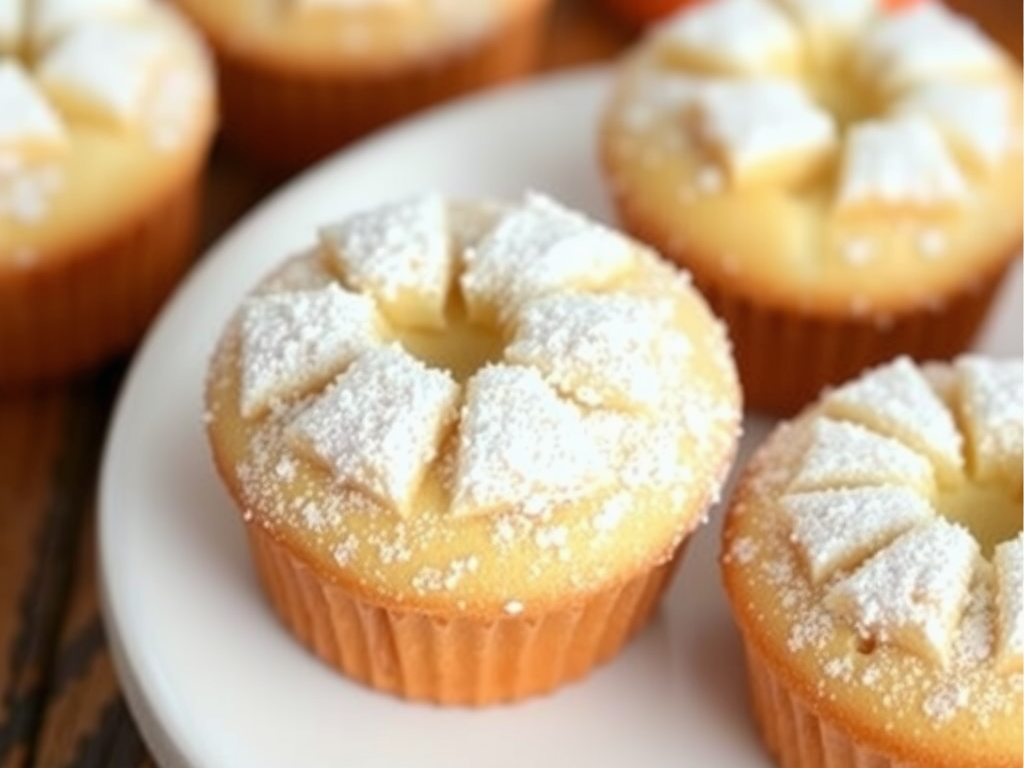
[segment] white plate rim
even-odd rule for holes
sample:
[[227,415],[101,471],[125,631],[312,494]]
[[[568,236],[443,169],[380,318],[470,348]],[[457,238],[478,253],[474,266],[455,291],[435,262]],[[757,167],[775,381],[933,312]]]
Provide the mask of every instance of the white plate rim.
[[[487,125],[491,117],[514,108],[537,119],[553,119],[535,105],[585,103],[594,108],[608,81],[608,68],[601,66],[560,73],[469,97],[431,111],[361,143],[320,164],[271,195],[218,241],[190,274],[154,322],[127,375],[113,413],[102,461],[98,498],[99,522],[98,537],[101,605],[114,662],[130,708],[155,758],[167,768],[230,765],[221,752],[199,743],[183,726],[182,713],[168,704],[169,691],[181,682],[164,679],[152,667],[140,642],[122,577],[125,557],[118,524],[127,512],[118,506],[125,468],[131,468],[131,432],[142,405],[159,403],[145,379],[159,355],[166,352],[171,340],[180,337],[185,314],[206,287],[231,276],[243,250],[258,242],[268,249],[253,260],[268,263],[283,258],[277,238],[264,238],[265,232],[326,186],[337,183],[392,151],[469,123]],[[982,336],[978,348],[1020,355],[1020,268],[1018,264],[999,301],[1003,310]],[[738,710],[743,676],[734,669],[729,673],[730,707],[740,722],[727,724],[740,739],[740,750],[728,753],[750,767],[770,765],[757,746],[744,713]],[[640,664],[635,657],[681,632],[675,610],[627,651],[628,658],[612,667]],[[699,560],[705,576],[713,566],[715,524],[703,530],[701,547],[691,547],[682,570],[698,571],[689,561]],[[607,690],[609,677],[622,684],[622,669],[599,672],[604,681],[586,681],[564,694],[582,708],[580,690]],[[248,284],[246,280],[238,280],[218,295],[218,311],[225,317]],[[609,215],[601,192],[590,189],[587,207],[597,215]],[[551,709],[551,699],[525,706]],[[750,422],[755,434],[763,433],[765,423]],[[360,691],[352,695],[359,700],[380,695]],[[445,768],[458,768],[457,754],[445,764]],[[594,117],[592,112],[585,117],[569,116],[583,124]],[[597,173],[591,166],[583,176],[593,181]],[[446,191],[475,192],[475,181],[466,188]],[[730,647],[734,657],[739,648],[733,636]],[[250,281],[257,271],[247,265]],[[298,249],[303,243],[297,240],[289,244]],[[186,353],[195,363],[195,350]],[[728,759],[725,753],[713,757]]]

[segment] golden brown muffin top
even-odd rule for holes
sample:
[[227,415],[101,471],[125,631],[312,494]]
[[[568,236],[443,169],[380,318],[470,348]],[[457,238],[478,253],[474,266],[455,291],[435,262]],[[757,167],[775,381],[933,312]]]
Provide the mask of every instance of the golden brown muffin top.
[[372,596],[377,603],[491,615],[538,612],[626,580],[672,556],[682,538],[703,519],[733,455],[740,419],[738,387],[724,332],[684,276],[635,243],[539,195],[507,207],[449,202],[437,195],[425,195],[357,213],[321,231],[321,245],[274,272],[239,308],[212,362],[207,394],[209,433],[220,472],[250,524],[265,526],[327,578]]
[[898,12],[883,12],[875,1],[813,2],[806,0],[714,0],[687,9],[655,28],[624,61],[602,127],[602,156],[615,192],[636,227],[683,254],[696,275],[766,305],[824,315],[886,317],[913,309],[932,308],[999,270],[1020,246],[1022,226],[1021,67],[970,23],[936,2],[916,3]]
[[172,11],[151,0],[40,0],[31,4],[19,1],[0,5],[0,272],[32,267],[38,260],[93,245],[119,226],[127,226],[195,166],[213,130],[213,80],[198,39]]
[[832,391],[771,435],[744,473],[726,519],[722,563],[728,593],[745,637],[807,704],[869,744],[910,763],[940,766],[1019,764],[1021,759],[1024,542],[1021,532],[1024,392],[1022,360],[964,356],[949,364],[917,365],[902,357]]

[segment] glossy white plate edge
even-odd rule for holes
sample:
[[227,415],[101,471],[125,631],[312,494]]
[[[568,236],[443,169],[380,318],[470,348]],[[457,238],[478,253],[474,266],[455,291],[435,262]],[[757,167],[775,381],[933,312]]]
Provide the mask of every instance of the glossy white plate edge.
[[[458,101],[381,134],[327,161],[277,192],[223,238],[200,263],[161,313],[136,357],[119,397],[104,453],[99,492],[99,557],[102,606],[113,658],[130,707],[154,756],[166,768],[414,764],[426,766],[499,765],[678,765],[680,759],[703,765],[767,766],[746,713],[741,653],[720,592],[716,567],[718,515],[696,535],[661,617],[618,659],[582,683],[522,705],[475,712],[410,705],[362,689],[330,673],[291,640],[269,612],[256,586],[239,525],[210,467],[200,421],[202,370],[220,329],[245,289],[284,255],[311,242],[315,227],[353,208],[428,187],[451,193],[509,196],[536,187],[605,219],[609,212],[593,160],[592,128],[608,79],[603,70],[580,70]],[[1019,263],[977,348],[1001,354],[1021,354],[1021,272]],[[765,433],[766,420],[749,418],[744,453]]]

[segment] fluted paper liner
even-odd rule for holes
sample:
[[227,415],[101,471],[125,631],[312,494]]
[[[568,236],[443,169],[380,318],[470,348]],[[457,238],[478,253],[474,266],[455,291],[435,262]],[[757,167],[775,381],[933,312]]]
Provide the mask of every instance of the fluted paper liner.
[[672,560],[606,590],[586,597],[584,602],[538,616],[504,616],[491,620],[458,615],[430,615],[412,610],[387,609],[361,599],[323,578],[259,525],[247,526],[249,542],[260,579],[275,611],[295,636],[323,660],[347,676],[373,688],[413,700],[473,706],[513,701],[552,690],[564,683],[583,677],[594,667],[616,655],[653,614],[681,556],[682,546]]
[[[818,396],[827,387],[849,380],[865,370],[904,354],[920,361],[951,359],[969,348],[992,305],[997,292],[1015,259],[1008,254],[991,273],[975,275],[972,284],[945,298],[939,306],[916,308],[892,317],[881,318],[868,312],[858,317],[826,317],[807,314],[794,309],[769,306],[735,292],[727,286],[694,271],[694,282],[715,313],[727,325],[747,407],[781,416],[791,415]],[[637,217],[631,216],[628,202],[617,199],[618,211],[626,230],[660,250],[663,255],[688,269],[692,264],[684,250],[674,250],[650,235]]]
[[890,317],[881,317],[867,310],[862,316],[826,317],[801,312],[799,308],[773,307],[731,290],[727,283],[698,272],[684,247],[675,246],[646,224],[623,194],[617,194],[613,200],[624,229],[661,252],[664,257],[693,272],[694,283],[715,313],[727,325],[743,390],[745,407],[782,416],[791,415],[816,398],[826,387],[848,381],[865,370],[904,354],[920,361],[951,359],[969,348],[991,308],[997,292],[1016,259],[1017,250],[994,262],[990,272],[973,275],[972,282],[933,307],[921,306]]
[[747,668],[752,709],[762,740],[781,768],[913,768],[906,763],[898,762],[851,739],[843,732],[821,718],[797,696],[771,671],[754,646],[747,642],[746,647]]
[[227,141],[242,153],[274,171],[287,172],[302,168],[354,139],[393,120],[430,105],[483,86],[506,81],[529,72],[534,64],[541,39],[547,3],[539,3],[484,39],[445,57],[419,62],[376,76],[282,71],[263,66],[250,59],[241,59],[223,51],[217,53],[223,124]]
[[200,195],[198,169],[146,214],[100,242],[74,253],[39,257],[45,260],[6,272],[0,280],[0,388],[29,385],[79,372],[133,346],[194,257]]
[[782,415],[791,415],[819,395],[824,388],[852,379],[865,370],[904,354],[921,361],[949,359],[966,350],[971,344],[994,299],[1008,265],[987,278],[949,298],[939,309],[921,308],[883,322],[868,315],[856,318],[823,318],[767,307],[695,277],[695,282],[729,330],[748,407]]

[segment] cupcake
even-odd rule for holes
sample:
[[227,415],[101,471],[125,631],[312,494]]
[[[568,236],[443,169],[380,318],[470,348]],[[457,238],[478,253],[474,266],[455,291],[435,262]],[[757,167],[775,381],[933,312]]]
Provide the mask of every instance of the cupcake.
[[703,520],[734,454],[740,417],[738,384],[723,330],[684,276],[643,247],[539,195],[508,205],[451,201],[431,193],[358,212],[321,230],[319,245],[286,262],[251,291],[231,320],[212,358],[206,391],[207,431],[217,469],[243,518],[256,569],[271,604],[293,635],[330,665],[360,683],[409,699],[474,706],[515,700],[555,689],[614,656],[649,619],[671,577],[688,534]]
[[295,171],[383,124],[450,97],[525,74],[533,67],[550,0],[361,0],[352,2],[249,0],[175,0],[206,34],[216,54],[225,134],[231,144],[254,161],[276,172]]
[[822,3],[805,0],[711,0],[673,16],[658,26],[623,61],[600,128],[601,160],[623,228],[692,271],[694,280],[729,327],[748,405],[777,413],[791,413],[823,389],[902,353],[917,359],[947,359],[965,350],[987,313],[998,285],[1020,249],[1022,232],[1021,67],[973,26],[935,1],[884,11],[872,0]]
[[1008,768],[1022,763],[1022,648],[1024,644],[1024,540],[1022,533],[1023,361],[970,355],[921,366],[901,357],[829,392],[771,434],[742,474],[725,519],[721,564],[727,595],[746,649],[753,712],[765,745],[784,768],[927,766],[931,768]]
[[139,0],[80,3],[40,0],[31,7],[7,2],[0,13],[0,387],[20,386],[77,372],[131,347],[192,258],[200,178],[214,126],[213,79],[199,41],[178,16],[159,3]]

